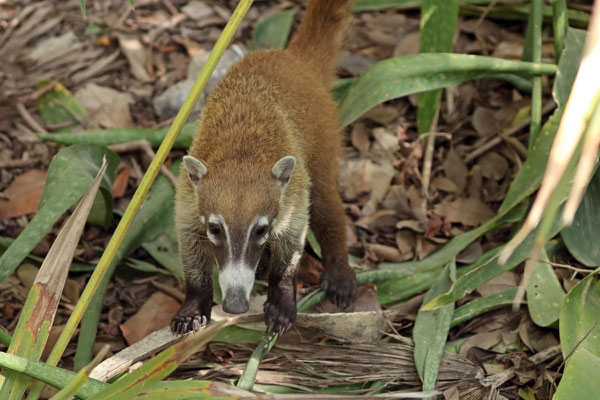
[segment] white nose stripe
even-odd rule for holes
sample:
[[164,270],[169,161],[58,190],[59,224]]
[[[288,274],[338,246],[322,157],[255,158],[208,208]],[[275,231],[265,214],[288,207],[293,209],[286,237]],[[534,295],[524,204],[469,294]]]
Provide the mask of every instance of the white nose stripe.
[[223,296],[226,294],[228,289],[242,288],[248,301],[253,286],[255,277],[255,271],[247,265],[239,263],[228,263],[225,267],[219,274],[219,282]]

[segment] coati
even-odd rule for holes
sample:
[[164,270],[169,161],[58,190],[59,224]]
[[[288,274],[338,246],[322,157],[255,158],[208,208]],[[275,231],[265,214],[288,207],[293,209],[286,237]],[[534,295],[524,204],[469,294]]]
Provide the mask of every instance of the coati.
[[337,56],[343,40],[344,29],[350,16],[352,0],[311,0],[297,33],[285,50],[253,51],[231,68],[210,94],[205,104],[193,142],[183,161],[176,190],[176,225],[186,284],[186,298],[171,324],[172,332],[180,334],[201,329],[210,319],[213,296],[211,274],[213,264],[218,266],[219,282],[223,295],[223,309],[230,313],[246,313],[258,263],[269,268],[267,298],[264,307],[266,325],[282,335],[296,319],[296,276],[309,224],[322,248],[324,270],[320,285],[329,298],[341,308],[354,302],[356,290],[355,272],[348,266],[344,211],[337,187],[339,154],[341,147],[341,130],[336,106],[330,94],[330,85],[335,77]]

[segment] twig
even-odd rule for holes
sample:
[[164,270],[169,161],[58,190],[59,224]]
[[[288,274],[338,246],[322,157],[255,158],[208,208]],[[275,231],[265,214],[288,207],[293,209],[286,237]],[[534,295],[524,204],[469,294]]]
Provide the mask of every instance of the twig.
[[21,116],[25,121],[36,133],[40,134],[44,134],[48,133],[33,117],[26,109],[23,103],[20,102],[15,105],[18,111]]
[[42,160],[39,158],[33,158],[31,159],[22,159],[12,160],[0,161],[0,170],[4,169],[21,168],[28,167],[36,164]]
[[[465,162],[468,163],[472,161],[502,142],[506,138],[511,136],[517,133],[524,128],[530,125],[531,119],[527,118],[520,123],[510,128],[503,132],[499,135],[495,136],[490,140],[478,148],[474,150],[469,154],[465,157]],[[554,102],[550,102],[545,105],[542,110],[542,116],[550,112],[556,108],[556,104]]]
[[158,289],[164,292],[170,296],[174,298],[180,302],[183,302],[185,299],[185,294],[176,288],[173,287],[156,281],[157,280],[153,279],[149,282]]
[[[141,140],[113,145],[109,146],[109,149],[117,153],[123,153],[139,151],[144,155],[150,160],[151,160],[155,157],[155,153],[152,148],[150,143],[146,140],[143,139]],[[162,165],[160,171],[172,184],[175,187],[177,183],[177,179],[169,170],[166,166]]]
[[556,263],[547,260],[537,259],[531,259],[531,260],[548,264],[554,267],[561,268],[563,268],[575,271],[579,273],[585,274],[589,274],[595,271],[591,270],[587,270],[574,267],[566,264]]
[[176,15],[180,13],[170,0],[161,0],[161,1],[163,4],[168,10],[172,15]]
[[36,100],[45,94],[49,92],[54,89],[57,85],[59,81],[53,80],[47,85],[27,95],[18,98],[18,102],[23,103],[25,103],[29,101]]
[[423,184],[422,189],[423,200],[421,205],[424,211],[426,211],[426,206],[429,199],[429,187],[431,176],[432,163],[433,155],[435,147],[435,134],[433,134],[437,129],[439,113],[439,105],[438,105],[433,121],[431,125],[429,134],[427,138],[426,150],[425,152],[423,164],[422,181]]

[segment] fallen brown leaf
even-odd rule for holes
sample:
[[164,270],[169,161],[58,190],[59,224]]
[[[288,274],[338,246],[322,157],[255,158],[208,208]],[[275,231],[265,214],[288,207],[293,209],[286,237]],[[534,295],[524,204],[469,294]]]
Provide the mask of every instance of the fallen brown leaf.
[[130,173],[130,169],[127,165],[123,164],[124,166],[115,178],[112,189],[112,194],[113,198],[119,198],[124,195],[127,188],[128,181]]
[[36,169],[32,169],[27,172],[16,177],[13,181],[3,193],[8,199],[8,201],[0,200],[0,219],[12,218],[35,212],[42,195],[46,179],[47,173],[48,172]]
[[119,34],[118,37],[121,50],[127,59],[129,63],[131,73],[134,77],[143,82],[151,82],[153,79],[146,70],[146,51],[139,39],[135,35]]
[[178,310],[180,306],[176,300],[169,296],[161,292],[156,292],[147,300],[137,312],[124,323],[119,326],[128,344],[130,345],[145,337],[149,334],[168,325],[172,317]]
[[133,122],[130,115],[129,108],[129,102],[126,95],[112,88],[100,86],[94,83],[89,83],[77,91],[74,96],[83,107],[88,111],[90,120],[103,128],[112,128],[133,126]]
[[477,226],[491,219],[495,214],[486,204],[479,200],[474,198],[469,198],[467,199],[458,199],[451,202],[443,202],[438,204],[433,208],[436,214],[445,218],[452,222],[460,223],[466,226]]

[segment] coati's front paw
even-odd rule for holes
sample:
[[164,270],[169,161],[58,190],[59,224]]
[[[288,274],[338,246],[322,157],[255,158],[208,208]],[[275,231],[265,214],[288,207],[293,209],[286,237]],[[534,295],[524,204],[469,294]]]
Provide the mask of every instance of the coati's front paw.
[[292,325],[296,318],[296,306],[293,294],[288,296],[283,296],[271,295],[270,292],[264,305],[265,322],[268,330],[271,329],[279,334],[280,338]]
[[184,302],[179,310],[172,319],[170,326],[172,333],[182,335],[191,332],[197,332],[206,326],[210,320],[210,311],[206,312],[202,312],[196,302]]
[[321,289],[326,292],[327,297],[340,308],[345,308],[353,304],[356,298],[356,276],[354,272],[347,263],[342,263],[335,265],[325,265],[321,280]]

